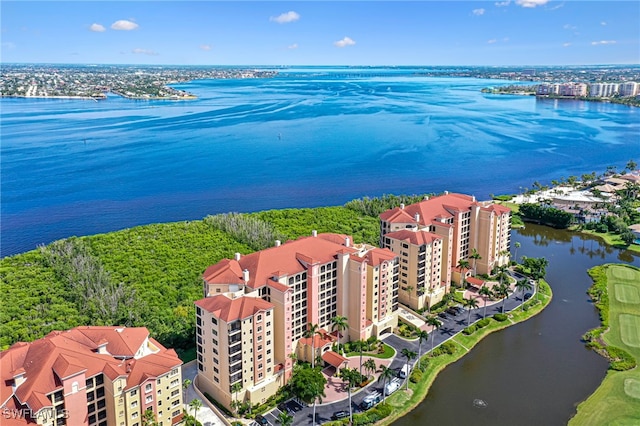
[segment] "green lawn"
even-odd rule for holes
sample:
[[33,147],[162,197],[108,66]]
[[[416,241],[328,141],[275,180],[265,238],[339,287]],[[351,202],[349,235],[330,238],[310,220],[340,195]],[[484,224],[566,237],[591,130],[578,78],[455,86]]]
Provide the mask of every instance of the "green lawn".
[[[585,401],[578,406],[577,413],[570,421],[569,425],[579,426],[588,425],[640,425],[640,366],[634,369],[620,372],[616,371],[609,371],[599,388]],[[640,301],[637,296],[640,290],[640,269],[627,265],[608,265],[606,270],[607,282],[607,290],[609,294],[609,320],[610,328],[603,336],[604,341],[609,345],[618,347],[627,351],[640,363]]]
[[[390,346],[386,344],[383,344],[384,348],[384,353],[372,352],[367,352],[363,351],[362,355],[367,357],[371,357],[375,358],[384,359],[392,358],[395,354],[395,350]],[[359,356],[361,352],[357,351],[353,351],[355,352],[350,352],[345,355],[346,357]]]

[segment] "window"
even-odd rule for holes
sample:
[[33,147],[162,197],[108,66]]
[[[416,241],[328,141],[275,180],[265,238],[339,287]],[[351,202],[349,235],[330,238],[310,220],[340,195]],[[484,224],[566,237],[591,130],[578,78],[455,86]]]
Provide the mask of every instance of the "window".
[[153,395],[147,395],[145,401],[146,403],[150,403],[153,399]]
[[152,384],[151,383],[147,383],[145,387],[145,391],[146,393],[151,392],[152,388]]
[[138,404],[138,402],[136,401],[132,401],[131,404],[131,408],[136,408]]
[[137,418],[139,414],[138,414],[137,410],[136,412],[133,412],[131,417],[135,419],[136,418]]

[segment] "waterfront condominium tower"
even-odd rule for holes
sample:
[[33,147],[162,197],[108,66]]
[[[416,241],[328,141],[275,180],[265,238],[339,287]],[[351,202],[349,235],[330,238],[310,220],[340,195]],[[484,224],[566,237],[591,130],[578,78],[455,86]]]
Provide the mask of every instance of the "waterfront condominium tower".
[[[228,408],[232,401],[262,403],[287,381],[292,371],[294,358],[325,363],[340,367],[345,360],[332,350],[332,344],[387,334],[397,325],[398,295],[398,256],[391,251],[364,244],[353,244],[350,236],[336,234],[319,234],[314,231],[312,235],[282,244],[277,240],[274,247],[243,256],[237,253],[233,259],[225,259],[207,268],[203,275],[205,298],[196,302],[197,326],[198,386]],[[332,319],[339,316],[346,317],[346,327],[336,327]],[[312,337],[304,337],[310,325],[317,326],[317,333]]]
[[[507,264],[509,259],[511,220],[510,209],[491,202],[477,202],[474,196],[452,193],[445,193],[407,206],[403,205],[384,212],[380,215],[381,237],[380,245],[399,255],[400,265],[400,300],[408,306],[414,309],[429,307],[439,302],[448,290],[452,281],[461,283],[463,272],[465,276],[473,270],[462,270],[458,267],[460,260],[467,260],[477,274],[490,274],[495,267]],[[472,256],[476,251],[479,256]]]
[[0,422],[3,426],[35,424],[45,426],[140,426],[147,419],[153,418],[158,424],[169,425],[181,423],[183,414],[181,367],[182,363],[173,349],[167,349],[150,337],[147,328],[135,328],[90,326],[82,326],[65,331],[53,331],[43,338],[29,343],[19,342],[0,354],[0,373],[2,377],[0,388],[2,418]]

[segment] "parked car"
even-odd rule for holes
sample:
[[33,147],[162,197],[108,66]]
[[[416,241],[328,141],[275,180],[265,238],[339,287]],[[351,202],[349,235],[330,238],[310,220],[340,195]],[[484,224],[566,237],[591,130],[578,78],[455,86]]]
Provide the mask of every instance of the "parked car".
[[343,410],[334,412],[331,418],[333,420],[339,420],[345,418],[349,416],[349,412]]
[[266,418],[263,416],[259,414],[257,416],[256,414],[255,420],[258,424],[263,425],[267,425],[269,424]]
[[448,317],[446,313],[447,312],[442,312],[438,314],[438,318],[439,317],[443,319],[447,319]]
[[392,382],[387,383],[384,390],[386,395],[389,395],[396,391],[399,388],[400,384],[400,383],[396,381],[392,381]]
[[378,393],[374,394],[372,394],[365,397],[363,401],[360,405],[361,410],[366,410],[372,407],[376,404],[381,401],[381,395]]
[[402,379],[405,379],[409,374],[410,370],[410,366],[406,364],[402,366],[402,368],[398,373],[398,377]]

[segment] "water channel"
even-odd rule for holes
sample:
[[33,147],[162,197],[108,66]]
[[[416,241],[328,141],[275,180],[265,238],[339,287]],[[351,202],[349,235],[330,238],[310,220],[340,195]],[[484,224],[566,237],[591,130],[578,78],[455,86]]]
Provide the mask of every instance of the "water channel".
[[488,336],[460,361],[447,367],[437,378],[424,401],[413,411],[397,421],[393,426],[436,425],[525,425],[540,426],[565,425],[574,414],[576,405],[588,397],[599,385],[607,370],[607,361],[585,347],[580,336],[589,329],[599,325],[598,316],[586,293],[591,281],[586,271],[593,266],[605,263],[629,263],[640,267],[640,257],[608,246],[595,237],[528,224],[525,229],[512,232],[512,243],[521,242],[516,256],[543,257],[548,258],[547,278],[554,292],[554,299],[543,312],[525,322]]

